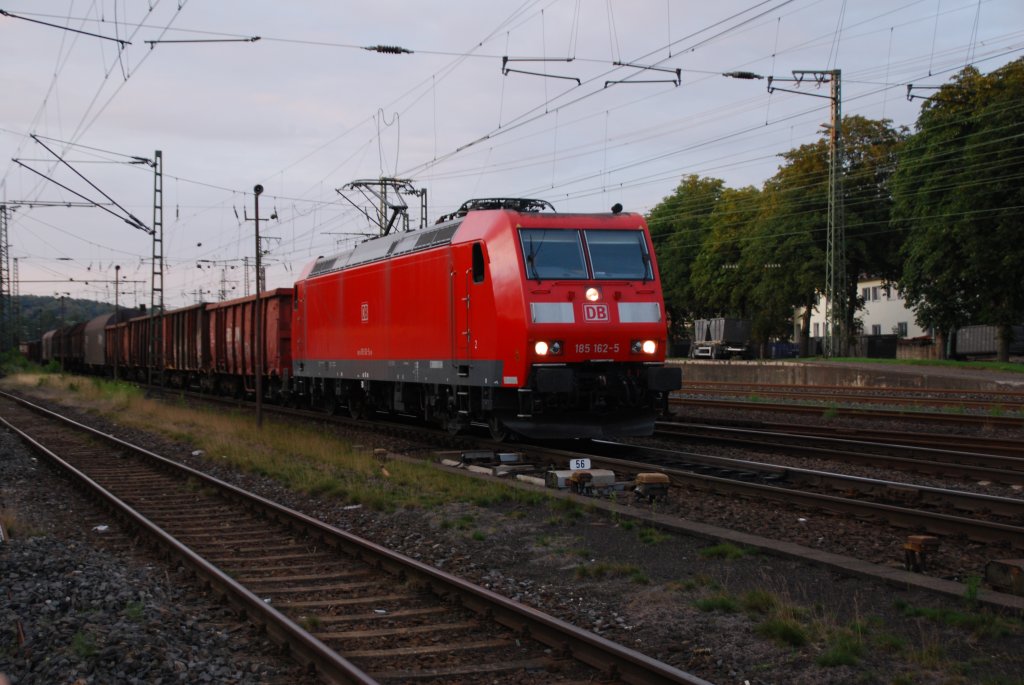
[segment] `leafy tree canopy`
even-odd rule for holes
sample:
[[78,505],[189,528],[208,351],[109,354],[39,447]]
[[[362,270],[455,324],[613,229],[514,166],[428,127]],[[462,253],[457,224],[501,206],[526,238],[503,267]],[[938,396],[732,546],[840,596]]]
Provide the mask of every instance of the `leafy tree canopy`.
[[[755,335],[762,340],[789,335],[794,306],[812,306],[824,285],[828,206],[829,142],[824,138],[782,153],[783,165],[761,188],[728,189],[721,180],[687,176],[674,193],[651,211],[649,218],[668,301],[676,319],[715,316],[736,316],[753,320]],[[899,235],[888,230],[891,199],[889,184],[898,148],[907,134],[891,127],[889,121],[876,121],[854,116],[843,119],[844,156],[844,204],[847,208],[847,263],[851,317],[857,304],[855,284],[861,273],[894,277],[898,270],[892,255],[899,251]]]
[[966,324],[983,323],[1006,327],[1024,319],[1024,241],[1020,240],[1024,194],[1024,59],[1019,59],[985,76],[972,67],[965,68],[924,104],[913,135],[906,143],[894,181],[893,226],[906,233],[901,284],[920,324],[946,330]]

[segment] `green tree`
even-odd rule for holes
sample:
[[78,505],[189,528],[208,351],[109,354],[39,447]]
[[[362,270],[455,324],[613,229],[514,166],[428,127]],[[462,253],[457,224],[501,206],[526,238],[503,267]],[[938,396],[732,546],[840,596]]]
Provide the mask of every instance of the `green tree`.
[[906,143],[894,182],[894,226],[907,234],[901,284],[920,324],[944,331],[968,324],[981,323],[1000,326],[998,357],[1008,359],[1010,326],[1024,319],[1024,242],[1020,238],[1024,190],[1024,60],[1019,59],[985,76],[972,67],[965,68],[924,104],[913,134]]
[[893,202],[892,193],[892,179],[900,152],[908,134],[905,128],[892,128],[890,120],[873,120],[858,116],[850,116],[843,119],[843,185],[848,283],[854,291],[848,294],[851,304],[855,303],[857,278],[865,274],[893,281],[899,277],[901,270],[899,255],[904,235],[891,229],[890,222]]
[[656,251],[668,308],[676,325],[685,318],[698,317],[706,313],[699,296],[694,291],[690,278],[693,264],[710,229],[710,217],[723,191],[724,184],[722,180],[689,175],[682,180],[673,195],[663,199],[649,214],[648,221]]
[[[805,307],[805,316],[801,327],[805,341],[811,308],[817,304],[817,293],[824,290],[825,262],[829,199],[828,177],[829,145],[825,137],[782,154],[785,162],[776,175],[765,184],[765,210],[759,230],[758,259],[779,265],[777,278],[767,278],[759,299],[761,311],[770,311],[768,305],[780,306],[782,300],[789,299],[793,305]],[[889,121],[852,116],[843,118],[842,129],[843,149],[843,209],[845,214],[846,329],[853,332],[855,312],[864,304],[858,300],[856,285],[860,275],[867,274],[894,279],[899,272],[895,256],[899,251],[902,237],[888,228],[892,202],[890,184],[896,158],[906,133],[892,127]]]
[[715,314],[745,318],[749,317],[751,281],[741,264],[744,246],[752,233],[752,227],[760,210],[760,191],[752,186],[737,190],[727,188],[723,190],[707,222],[708,231],[692,264],[690,284],[695,297],[698,301],[697,309]]
[[[668,306],[675,320],[725,315],[751,319],[755,338],[763,342],[776,337],[789,337],[793,307],[805,306],[804,331],[824,283],[828,204],[828,141],[824,138],[781,154],[784,163],[762,189],[727,189],[721,180],[690,175],[682,180],[675,192],[653,209],[648,218],[660,265]],[[857,277],[865,273],[892,278],[899,272],[893,255],[898,253],[900,235],[889,230],[891,199],[889,183],[904,132],[892,128],[889,122],[854,116],[843,119],[844,157],[844,205],[847,210],[847,260],[849,325],[858,306],[856,287]]]
[[754,226],[751,238],[745,246],[742,267],[745,274],[759,274],[752,282],[751,300],[756,303],[758,315],[754,322],[755,336],[783,335],[783,326],[788,327],[795,307],[804,306],[805,314],[801,329],[801,354],[806,355],[810,314],[824,282],[825,226],[827,219],[827,146],[821,141],[782,154],[785,162],[774,176],[766,181],[762,195],[761,212]]

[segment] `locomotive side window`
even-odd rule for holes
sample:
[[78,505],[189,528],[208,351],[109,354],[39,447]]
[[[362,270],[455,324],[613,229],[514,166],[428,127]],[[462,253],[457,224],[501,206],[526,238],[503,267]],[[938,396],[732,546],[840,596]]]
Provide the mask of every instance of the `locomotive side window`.
[[651,262],[642,232],[631,230],[589,230],[584,232],[595,279],[632,279],[653,280]]
[[482,247],[480,243],[474,243],[472,246],[472,271],[474,283],[483,283],[485,275],[485,262]]
[[575,230],[533,229],[520,229],[520,239],[526,266],[527,279],[586,279],[588,274],[579,232]]

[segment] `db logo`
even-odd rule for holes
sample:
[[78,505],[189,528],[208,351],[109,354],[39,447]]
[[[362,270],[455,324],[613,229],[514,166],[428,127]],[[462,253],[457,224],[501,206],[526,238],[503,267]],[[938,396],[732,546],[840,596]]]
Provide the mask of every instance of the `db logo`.
[[584,321],[591,322],[608,322],[610,319],[608,307],[606,304],[583,304],[583,315]]

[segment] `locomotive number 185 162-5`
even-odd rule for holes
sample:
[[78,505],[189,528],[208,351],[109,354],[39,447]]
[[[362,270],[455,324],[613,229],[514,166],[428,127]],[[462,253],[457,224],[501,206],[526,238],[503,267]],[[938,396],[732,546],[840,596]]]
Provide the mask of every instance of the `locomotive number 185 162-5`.
[[620,352],[620,345],[617,343],[577,343],[573,346],[576,354],[614,354]]

